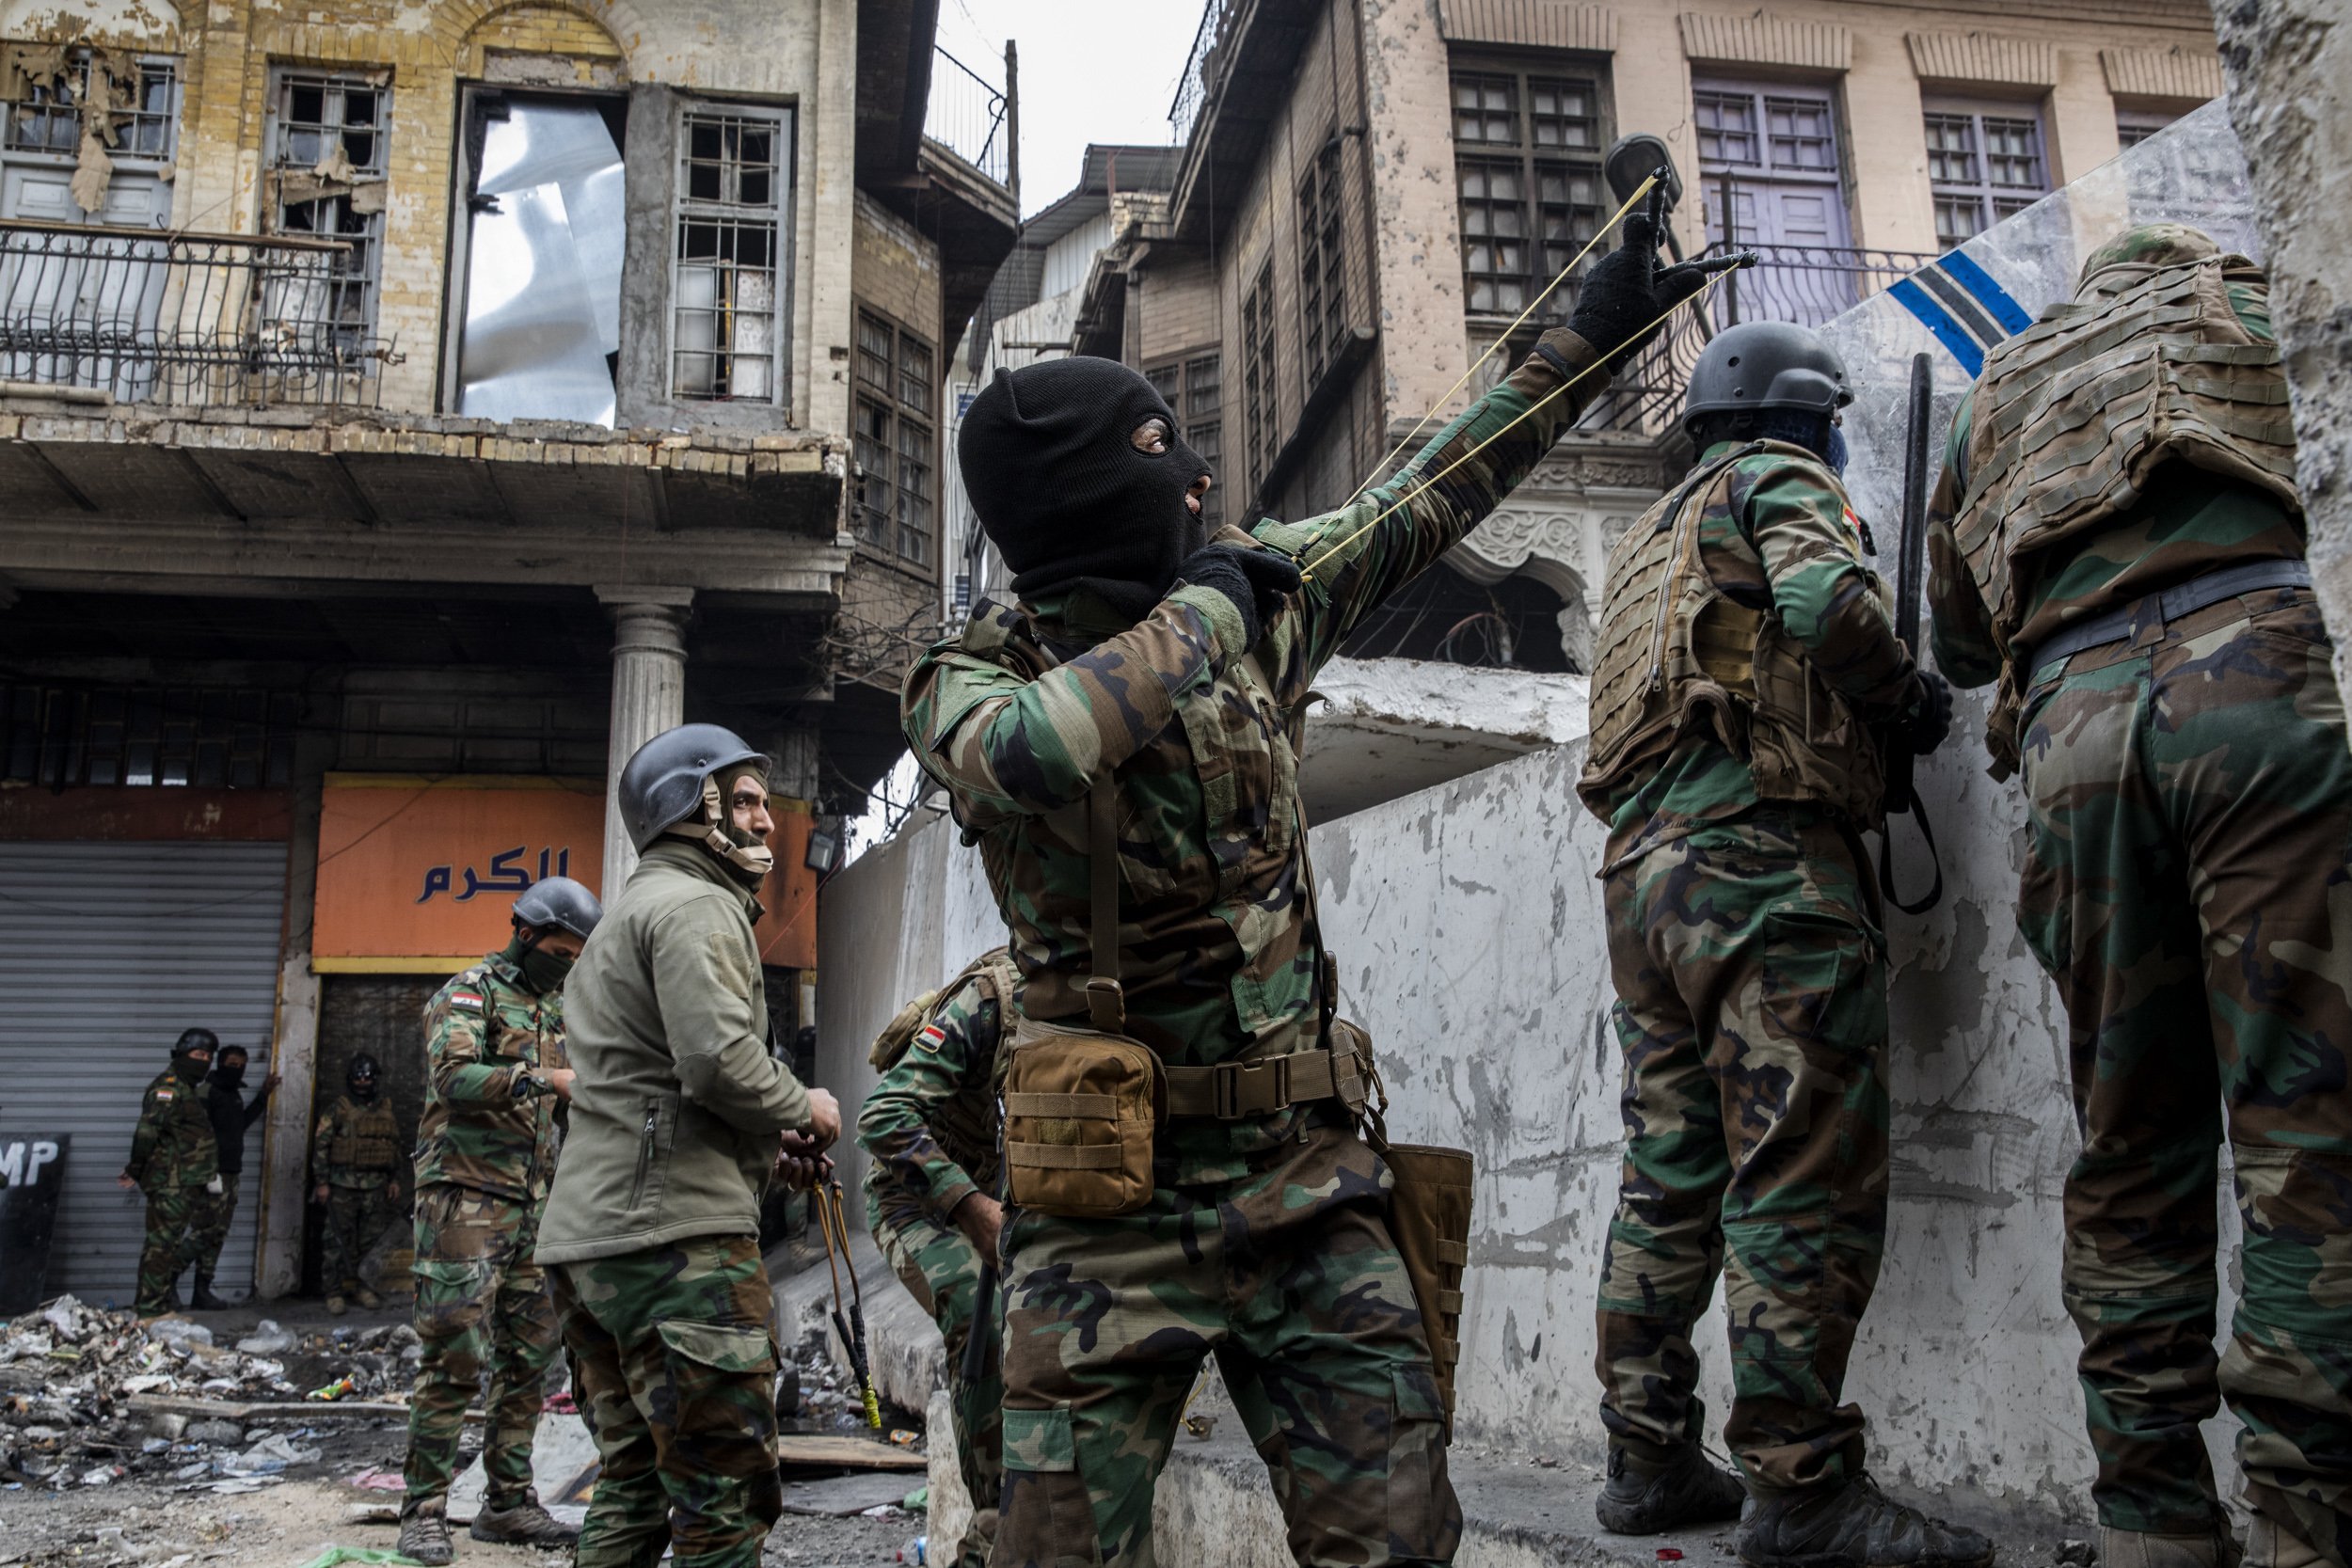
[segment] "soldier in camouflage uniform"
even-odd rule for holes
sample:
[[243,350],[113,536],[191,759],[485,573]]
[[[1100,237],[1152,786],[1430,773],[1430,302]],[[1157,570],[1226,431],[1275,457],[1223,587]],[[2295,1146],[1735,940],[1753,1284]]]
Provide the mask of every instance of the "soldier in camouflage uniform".
[[451,1561],[444,1501],[456,1466],[464,1411],[489,1372],[483,1463],[488,1489],[469,1530],[475,1539],[545,1545],[568,1544],[578,1532],[547,1514],[532,1485],[531,1451],[559,1334],[545,1278],[533,1257],[539,1218],[555,1164],[558,1105],[569,1098],[572,1077],[565,1050],[562,990],[571,966],[602,913],[593,893],[566,878],[540,880],[516,900],[510,944],[448,981],[425,1007],[427,1093],[415,1157],[415,1323],[423,1346],[412,1397],[399,1551],[428,1565]]
[[[1955,421],[1931,519],[1935,657],[1960,685],[1999,684],[1987,736],[1996,778],[2020,770],[2031,810],[2018,925],[2064,997],[2081,1151],[2066,1182],[2065,1299],[2085,1341],[2079,1368],[2094,1451],[2102,1562],[2126,1568],[2207,1568],[2234,1555],[2199,1426],[2228,1398],[2254,1521],[2248,1556],[2267,1568],[2345,1562],[2352,1533],[2352,761],[2328,637],[2312,594],[2288,404],[2261,271],[2193,229],[2162,224],[2129,230],[2089,256],[2072,299],[1994,350]],[[2217,1363],[2217,1175],[2224,1109],[2244,1233],[2243,1285],[2228,1348]]]
[[946,988],[911,1003],[875,1042],[872,1064],[883,1073],[860,1112],[857,1138],[873,1158],[866,1178],[866,1213],[875,1238],[906,1288],[937,1322],[945,1340],[957,1451],[975,1512],[955,1559],[956,1568],[985,1568],[995,1528],[1001,1476],[1001,1318],[993,1276],[983,1282],[983,1268],[996,1266],[995,1243],[1003,1215],[996,1194],[999,1174],[998,1054],[1003,1006],[1017,988],[1007,949],[999,948],[978,959]]
[[825,1090],[805,1088],[770,1052],[769,1020],[755,923],[771,863],[765,757],[720,726],[690,723],[651,738],[621,768],[615,805],[642,856],[569,984],[574,1060],[580,1069],[568,1135],[539,1239],[602,1465],[576,1556],[577,1568],[647,1568],[670,1546],[677,1568],[759,1568],[763,1543],[784,1506],[775,1453],[777,1355],[771,1329],[772,1298],[757,1239],[761,1198],[781,1164],[796,1186],[816,1173],[811,1157],[839,1134],[839,1107]]
[[1822,1568],[1988,1562],[1991,1543],[1890,1502],[1866,1475],[1862,1413],[1840,1399],[1852,1343],[1879,1270],[1888,1199],[1885,956],[1880,911],[1858,832],[1883,827],[1883,746],[1931,751],[1948,726],[1949,688],[1919,671],[1893,630],[1886,589],[1863,560],[1867,538],[1845,496],[1836,409],[1851,400],[1841,363],[1811,331],[1784,324],[1745,324],[1717,335],[1693,370],[1683,418],[1700,463],[1612,546],[1600,626],[1583,802],[1609,826],[1603,880],[1629,1142],[1598,1291],[1598,1370],[1610,1473],[1596,1512],[1608,1529],[1643,1534],[1740,1514],[1740,1488],[1705,1460],[1692,1328],[1724,1275],[1735,1391],[1724,1435],[1755,1500],[1738,1538],[1746,1563]]
[[128,1162],[117,1180],[121,1188],[141,1190],[147,1199],[145,1238],[137,1274],[135,1312],[145,1318],[180,1309],[176,1279],[198,1258],[197,1222],[205,1200],[220,1192],[215,1139],[199,1087],[218,1042],[213,1031],[191,1027],[172,1046],[170,1066],[147,1087]]
[[1575,315],[1394,476],[1332,515],[1205,535],[1199,506],[1211,479],[1148,382],[1113,362],[1073,357],[1003,373],[976,399],[960,434],[959,461],[981,524],[1012,569],[1020,604],[982,603],[962,633],[923,655],[906,683],[903,730],[921,766],[946,787],[1010,927],[1022,1013],[1034,1020],[1087,1019],[1086,980],[1112,959],[1092,947],[1089,798],[1109,789],[1116,817],[1118,943],[1126,1034],[1152,1043],[1170,1082],[1213,1083],[1231,1116],[1177,1115],[1160,1123],[1149,1205],[1120,1218],[1070,1218],[1013,1208],[1000,1238],[1006,1279],[1004,1482],[994,1560],[1003,1568],[1151,1560],[1152,1491],[1195,1374],[1213,1354],[1275,1481],[1300,1562],[1445,1563],[1457,1548],[1462,1516],[1446,1473],[1446,1417],[1419,1307],[1389,1226],[1387,1172],[1337,1099],[1320,1026],[1328,1000],[1323,943],[1303,894],[1303,822],[1291,730],[1315,675],[1357,626],[1484,519],[1606,384],[1597,362],[1622,363],[1700,274],[1657,270],[1655,220],[1643,216],[1585,280]]
[[372,1054],[357,1053],[346,1069],[346,1088],[317,1124],[312,1141],[313,1201],[324,1206],[321,1279],[330,1315],[343,1315],[348,1298],[354,1294],[364,1308],[380,1307],[381,1297],[360,1280],[358,1270],[366,1250],[394,1218],[400,1197],[398,1124],[391,1105],[378,1097],[379,1066]]

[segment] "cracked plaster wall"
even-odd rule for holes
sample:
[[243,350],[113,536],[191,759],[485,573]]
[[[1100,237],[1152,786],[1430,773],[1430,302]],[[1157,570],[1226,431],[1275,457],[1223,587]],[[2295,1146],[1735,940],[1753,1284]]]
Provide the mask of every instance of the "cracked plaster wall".
[[[1593,1292],[1620,1158],[1619,1079],[1597,881],[1602,832],[1572,794],[1583,749],[1573,743],[1531,754],[1317,828],[1314,847],[1347,1012],[1373,1029],[1404,1140],[1470,1144],[1480,1163],[1459,1410],[1463,1436],[1518,1452],[1597,1457],[1604,1440],[1595,1403]],[[1870,1418],[1873,1466],[1887,1479],[1941,1494],[1962,1514],[2028,1510],[2087,1518],[2091,1463],[2073,1367],[2079,1344],[2061,1305],[2058,1274],[2061,1180],[2075,1151],[2058,1001],[2018,939],[2013,917],[2023,802],[1979,770],[1981,706],[1964,693],[1949,748],[1923,770],[1921,785],[1945,850],[1946,901],[1927,917],[1890,916],[1894,1195],[1884,1266],[1847,1387]],[[871,1084],[865,1046],[901,1001],[1002,938],[973,853],[956,846],[953,825],[937,819],[861,860],[826,886],[819,929],[824,979],[820,1077],[853,1105]],[[1729,1390],[1720,1298],[1698,1332],[1710,1419],[1719,1430]],[[1926,869],[1905,827],[1899,869],[1907,892]],[[2235,1210],[2217,1194],[2228,1248],[2235,1246]],[[2223,1422],[2207,1428],[2230,1487]]]

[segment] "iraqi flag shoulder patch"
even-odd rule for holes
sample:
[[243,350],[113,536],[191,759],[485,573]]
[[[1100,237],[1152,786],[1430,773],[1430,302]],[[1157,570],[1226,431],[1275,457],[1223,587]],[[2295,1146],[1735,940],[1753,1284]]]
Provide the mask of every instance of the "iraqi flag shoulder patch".
[[450,1003],[451,1007],[469,1009],[479,1013],[485,1010],[484,999],[480,994],[468,991],[457,991],[451,994]]
[[937,1022],[925,1027],[917,1036],[916,1042],[921,1048],[935,1053],[943,1048],[946,1038],[946,1031]]

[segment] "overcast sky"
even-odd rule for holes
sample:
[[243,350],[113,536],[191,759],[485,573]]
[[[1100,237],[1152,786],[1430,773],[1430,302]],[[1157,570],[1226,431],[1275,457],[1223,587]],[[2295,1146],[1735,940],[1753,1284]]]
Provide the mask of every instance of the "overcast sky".
[[993,82],[1001,82],[1003,47],[1008,38],[1016,43],[1020,66],[1021,171],[1025,215],[1039,211],[1075,186],[1088,143],[1167,144],[1170,136],[1167,115],[1201,15],[1200,0],[1160,0],[1159,4],[1106,3],[1103,0],[941,0],[938,37],[940,45]]

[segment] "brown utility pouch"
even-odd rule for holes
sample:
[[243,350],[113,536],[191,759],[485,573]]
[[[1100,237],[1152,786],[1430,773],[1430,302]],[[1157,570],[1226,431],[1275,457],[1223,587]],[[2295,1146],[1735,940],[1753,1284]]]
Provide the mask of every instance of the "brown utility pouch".
[[1352,1044],[1378,1101],[1361,1109],[1362,1136],[1391,1169],[1390,1230],[1414,1289],[1450,1432],[1454,1406],[1464,1279],[1468,1262],[1474,1174],[1473,1156],[1465,1148],[1391,1143],[1384,1127],[1388,1098],[1372,1061],[1368,1033],[1347,1021],[1335,1021],[1335,1036],[1353,1035]]
[[1064,1217],[1110,1218],[1147,1208],[1152,1196],[1153,1141],[1168,1098],[1157,1053],[1124,1034],[1123,996],[1119,979],[1114,787],[1106,781],[1091,790],[1088,804],[1091,876],[1093,974],[1086,985],[1091,1030],[1029,1020],[1016,1008],[1005,1008],[1010,1030],[1003,1091],[1007,1175],[1011,1201],[1022,1208]]

